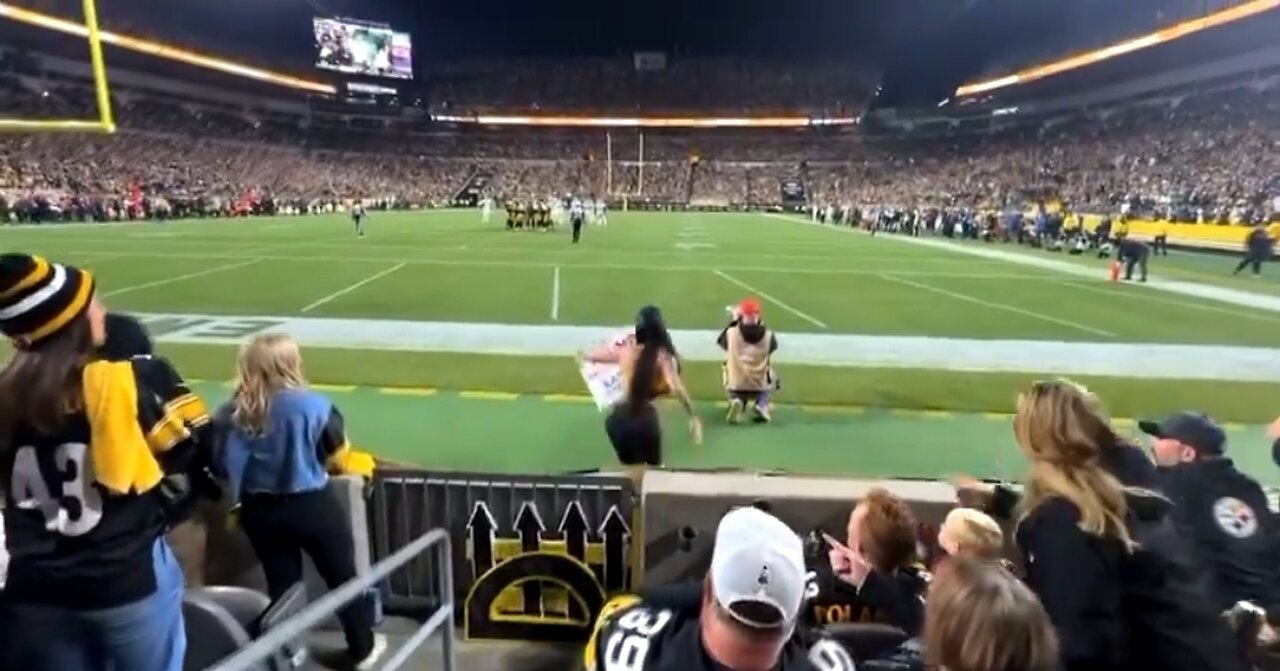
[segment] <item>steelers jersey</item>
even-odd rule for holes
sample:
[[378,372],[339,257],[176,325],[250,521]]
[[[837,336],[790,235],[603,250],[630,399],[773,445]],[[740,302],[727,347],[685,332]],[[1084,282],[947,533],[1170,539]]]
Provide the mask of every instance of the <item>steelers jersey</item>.
[[[663,608],[650,604],[635,596],[621,596],[612,600],[605,606],[597,620],[593,633],[584,651],[584,671],[728,671],[709,656],[702,644],[697,610]],[[807,643],[797,634],[787,642],[774,669],[778,671],[857,671],[849,653],[836,641],[821,636]]]
[[110,608],[146,598],[156,590],[152,550],[165,530],[163,500],[159,490],[164,473],[158,456],[175,450],[191,439],[190,427],[209,422],[203,403],[181,384],[172,384],[162,393],[153,392],[143,380],[179,379],[162,359],[141,358],[130,361],[95,361],[86,366],[82,375],[83,409],[68,414],[53,435],[20,425],[4,440],[11,448],[0,453],[0,473],[6,474],[4,528],[10,561],[5,597],[12,601],[91,610]]

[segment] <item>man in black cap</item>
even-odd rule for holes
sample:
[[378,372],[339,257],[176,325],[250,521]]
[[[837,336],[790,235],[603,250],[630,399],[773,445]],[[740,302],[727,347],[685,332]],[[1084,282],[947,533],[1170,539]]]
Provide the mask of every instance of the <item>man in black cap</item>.
[[1160,422],[1144,421],[1139,423],[1140,429],[1152,437],[1152,454],[1161,472],[1161,491],[1175,504],[1172,514],[1174,522],[1193,548],[1217,609],[1225,612],[1241,601],[1249,601],[1266,609],[1268,622],[1280,623],[1280,584],[1277,580],[1277,549],[1277,518],[1269,509],[1265,493],[1257,482],[1237,469],[1225,454],[1226,434],[1213,420],[1201,413],[1179,412]]

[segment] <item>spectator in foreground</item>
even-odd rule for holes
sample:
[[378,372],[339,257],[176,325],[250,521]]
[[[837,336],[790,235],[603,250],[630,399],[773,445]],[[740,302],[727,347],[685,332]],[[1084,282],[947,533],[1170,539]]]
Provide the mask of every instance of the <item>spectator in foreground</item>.
[[989,561],[999,561],[1002,555],[1004,538],[1002,530],[997,522],[985,513],[969,508],[955,508],[948,513],[938,534],[938,546],[950,557],[960,556]]
[[1040,602],[1032,592],[1012,574],[998,565],[965,557],[955,557],[944,573],[938,575],[931,588],[925,614],[924,645],[925,658],[931,666],[949,671],[1057,671],[1059,658],[1057,639],[1053,625]]
[[[1062,380],[1052,383],[1070,386],[1073,396],[1078,397],[1084,409],[1093,416],[1098,417],[1101,423],[1093,429],[1099,433],[1100,452],[1098,462],[1102,469],[1125,487],[1153,490],[1159,489],[1159,476],[1155,466],[1142,448],[1117,434],[1106,420],[1101,401],[1085,387],[1066,380]],[[985,484],[967,475],[956,478],[957,498],[960,505],[982,510],[1000,522],[1013,521],[1017,515],[1021,494],[1010,486]]]
[[[329,399],[307,388],[299,348],[286,334],[271,334],[256,336],[241,349],[233,398],[217,412],[218,468],[227,479],[232,499],[240,505],[239,521],[264,569],[270,598],[274,601],[303,579],[302,552],[308,555],[331,590],[357,577],[350,519],[328,486],[328,472],[355,473],[371,478],[374,464],[369,456],[353,451],[347,439],[342,415]],[[384,637],[373,632],[373,615],[363,602],[355,601],[338,612],[353,665],[360,670],[373,669],[388,645]]]
[[171,450],[159,458],[165,474],[160,486],[169,526],[168,541],[183,570],[185,586],[190,587],[203,586],[207,533],[206,523],[196,515],[204,501],[217,501],[222,493],[211,473],[213,432],[208,410],[203,400],[195,394],[167,359],[153,356],[154,346],[150,334],[142,323],[132,316],[111,312],[106,315],[106,340],[99,350],[99,356],[105,360],[130,361],[145,386],[154,392],[168,413],[172,413],[181,419],[193,437],[181,449]]
[[916,523],[907,502],[886,490],[877,488],[871,490],[850,514],[847,530],[847,545],[828,537],[831,577],[818,574],[819,590],[828,591],[838,597],[847,595],[849,600],[870,610],[870,621],[892,625],[913,636],[919,632],[923,619],[923,595],[927,586],[921,567],[916,562]]
[[583,655],[587,671],[627,668],[636,671],[855,671],[855,666],[847,651],[833,640],[796,631],[807,585],[802,541],[796,533],[771,514],[754,507],[743,507],[727,512],[717,527],[710,569],[699,589],[700,598],[687,607],[677,607],[671,598],[665,606],[634,596],[617,597],[603,607]]
[[0,667],[28,671],[95,671],[99,670],[180,671],[187,646],[181,606],[183,574],[164,537],[163,498],[157,495],[163,475],[158,455],[177,449],[191,438],[185,424],[166,411],[154,392],[145,387],[134,363],[100,360],[97,352],[106,340],[105,310],[96,297],[94,277],[82,270],[23,255],[0,255],[0,329],[16,349],[0,376],[0,481],[18,485],[5,488],[5,544],[11,556],[5,590],[10,620]]
[[1226,434],[1214,421],[1200,413],[1180,412],[1160,422],[1144,421],[1139,423],[1140,430],[1152,437],[1152,453],[1162,472],[1162,491],[1175,503],[1171,517],[1181,533],[1190,541],[1199,566],[1207,573],[1210,596],[1219,611],[1225,612],[1240,601],[1250,601],[1266,609],[1269,622],[1280,622],[1280,596],[1277,581],[1277,524],[1262,487],[1252,478],[1238,470],[1225,454]]
[[1165,499],[1127,490],[1102,465],[1103,452],[1115,437],[1091,396],[1077,385],[1064,381],[1038,382],[1019,397],[1013,428],[1017,442],[1029,462],[1022,516],[1015,536],[1027,571],[1026,581],[1047,610],[1060,638],[1062,663],[1066,671],[1138,669],[1221,671],[1246,669],[1243,650],[1237,646],[1226,623],[1206,605],[1207,596],[1194,582],[1193,568],[1179,555],[1179,540],[1167,521],[1169,505]]

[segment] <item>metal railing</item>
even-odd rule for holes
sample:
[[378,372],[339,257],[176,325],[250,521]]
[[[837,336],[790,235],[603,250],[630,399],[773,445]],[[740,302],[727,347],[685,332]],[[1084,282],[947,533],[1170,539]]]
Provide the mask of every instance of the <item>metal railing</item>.
[[281,648],[315,627],[344,606],[365,594],[368,589],[385,580],[394,572],[428,550],[438,549],[443,557],[436,565],[441,567],[438,576],[441,600],[438,608],[405,642],[392,657],[379,667],[383,671],[394,671],[404,665],[415,651],[436,631],[443,629],[441,646],[444,671],[453,671],[455,667],[455,648],[456,636],[454,618],[455,611],[451,545],[448,530],[437,528],[428,532],[385,559],[373,565],[367,573],[351,580],[312,603],[299,613],[254,641],[248,646],[212,667],[212,671],[246,671],[256,668]]

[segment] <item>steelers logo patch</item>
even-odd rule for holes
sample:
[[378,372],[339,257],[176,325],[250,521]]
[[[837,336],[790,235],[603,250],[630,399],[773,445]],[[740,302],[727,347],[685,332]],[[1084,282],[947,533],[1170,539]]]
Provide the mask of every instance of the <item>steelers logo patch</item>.
[[1243,539],[1251,537],[1258,531],[1258,519],[1254,510],[1241,500],[1231,497],[1224,497],[1215,502],[1213,509],[1214,518],[1219,527],[1228,534],[1236,538]]

